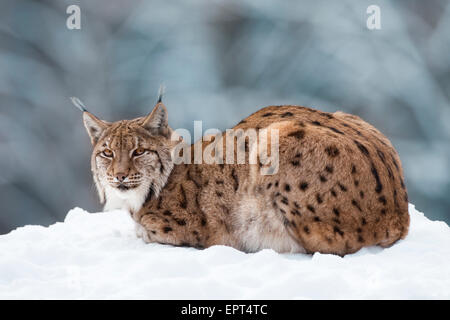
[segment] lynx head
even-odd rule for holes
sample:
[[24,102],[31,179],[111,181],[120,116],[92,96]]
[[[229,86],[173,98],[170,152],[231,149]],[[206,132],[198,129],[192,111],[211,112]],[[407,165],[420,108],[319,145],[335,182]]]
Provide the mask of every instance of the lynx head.
[[[160,191],[164,186],[173,167],[171,152],[176,143],[171,140],[172,129],[168,125],[168,117],[166,109],[160,99],[151,113],[145,117],[129,120],[123,120],[111,123],[99,119],[85,109],[82,104],[77,106],[83,111],[83,121],[92,143],[93,149],[91,160],[91,168],[101,203],[105,203],[105,210],[124,209],[134,212],[140,209],[143,203],[151,197],[157,197]],[[76,104],[82,103],[78,100],[71,99]]]

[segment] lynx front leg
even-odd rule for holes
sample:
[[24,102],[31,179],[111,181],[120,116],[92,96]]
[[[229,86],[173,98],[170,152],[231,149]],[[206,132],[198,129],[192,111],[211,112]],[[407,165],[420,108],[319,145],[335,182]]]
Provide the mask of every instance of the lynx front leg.
[[177,245],[181,244],[180,237],[177,233],[174,227],[168,219],[153,213],[145,215],[140,219],[140,223],[137,223],[137,235],[142,237],[143,241],[147,243],[154,242]]

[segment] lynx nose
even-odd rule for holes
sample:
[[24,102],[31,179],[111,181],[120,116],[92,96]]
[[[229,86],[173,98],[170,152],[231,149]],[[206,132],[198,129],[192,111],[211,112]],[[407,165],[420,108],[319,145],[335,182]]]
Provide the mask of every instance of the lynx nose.
[[118,173],[115,178],[117,179],[115,180],[121,183],[124,182],[124,181],[127,177],[128,175],[125,173]]

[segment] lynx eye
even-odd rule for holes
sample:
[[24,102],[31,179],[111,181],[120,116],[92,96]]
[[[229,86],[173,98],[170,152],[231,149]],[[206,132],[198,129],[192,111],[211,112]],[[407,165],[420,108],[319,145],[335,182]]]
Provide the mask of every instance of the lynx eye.
[[134,157],[139,156],[145,153],[146,150],[143,148],[136,148],[138,149],[134,150],[133,155]]
[[105,157],[109,157],[107,158],[113,157],[113,153],[112,150],[108,149],[105,149],[102,153]]

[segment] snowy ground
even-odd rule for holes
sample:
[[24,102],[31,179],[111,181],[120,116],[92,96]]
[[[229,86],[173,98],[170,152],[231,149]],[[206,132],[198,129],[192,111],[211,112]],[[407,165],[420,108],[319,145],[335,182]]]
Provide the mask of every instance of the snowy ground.
[[388,249],[368,248],[343,258],[332,255],[278,254],[271,250],[264,250],[255,254],[246,254],[229,247],[217,246],[202,250],[155,244],[145,244],[135,237],[133,224],[127,214],[119,211],[106,213],[90,214],[78,208],[71,210],[63,223],[57,223],[47,228],[40,226],[26,226],[0,237],[0,298],[63,299],[81,298],[88,299],[119,299],[123,298],[150,299],[323,299],[367,298],[382,299],[450,299],[450,229],[444,222],[432,222],[410,204],[411,225],[409,237]]

